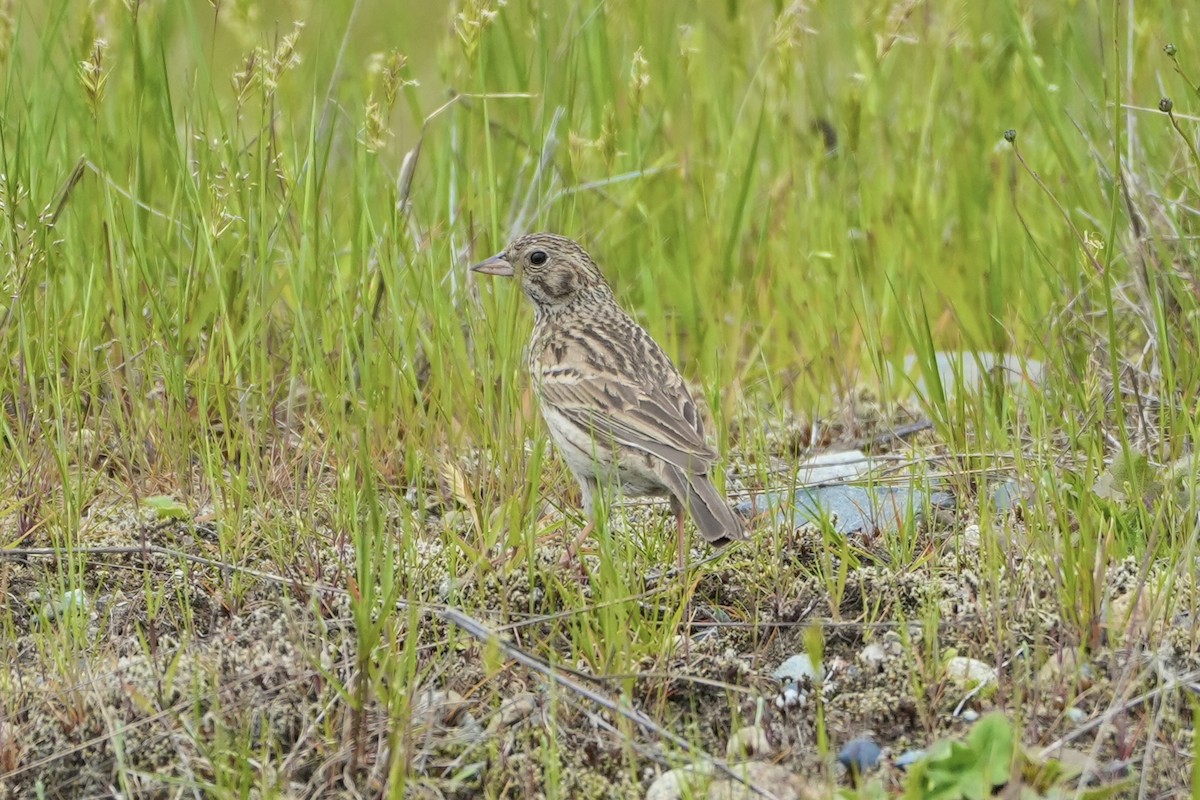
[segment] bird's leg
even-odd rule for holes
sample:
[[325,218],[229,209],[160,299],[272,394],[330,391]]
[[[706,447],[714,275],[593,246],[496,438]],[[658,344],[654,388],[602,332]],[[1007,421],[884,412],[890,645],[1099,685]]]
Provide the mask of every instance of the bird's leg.
[[576,557],[578,550],[595,529],[595,523],[594,519],[589,519],[576,537],[567,545],[564,559],[568,562]]
[[686,582],[687,554],[684,513],[682,508],[675,509],[677,541],[677,571],[681,581]]
[[594,479],[580,479],[580,483],[583,507],[587,518],[587,523],[576,537],[568,543],[564,551],[560,564],[565,568],[570,566],[572,562],[577,561],[581,574],[586,578],[587,574],[582,559],[577,557],[578,550],[586,539],[592,534],[596,526],[596,487]]
[[672,496],[671,506],[676,520],[677,548],[677,561],[676,565],[678,577],[683,595],[682,643],[684,660],[690,658],[691,619],[691,598],[688,589],[687,562],[687,542],[685,530],[685,513],[683,504]]

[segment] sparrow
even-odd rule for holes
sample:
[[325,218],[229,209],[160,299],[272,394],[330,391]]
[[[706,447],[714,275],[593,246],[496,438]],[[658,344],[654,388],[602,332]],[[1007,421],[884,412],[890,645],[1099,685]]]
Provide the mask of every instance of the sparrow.
[[617,487],[632,495],[668,497],[675,517],[680,574],[685,566],[685,510],[690,513],[703,539],[717,546],[747,538],[744,527],[709,478],[718,454],[706,441],[700,413],[676,366],[649,334],[619,304],[597,265],[581,245],[565,236],[535,232],[515,239],[500,253],[470,268],[477,274],[516,278],[533,306],[536,318],[526,358],[532,385],[551,438],[579,484],[587,523],[564,557],[567,562],[594,529],[599,493]]

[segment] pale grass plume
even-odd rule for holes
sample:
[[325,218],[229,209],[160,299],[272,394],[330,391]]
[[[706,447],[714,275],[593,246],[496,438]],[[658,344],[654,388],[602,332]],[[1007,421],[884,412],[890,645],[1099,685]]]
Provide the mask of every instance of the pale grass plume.
[[404,74],[408,61],[407,56],[394,49],[384,54],[379,54],[377,65],[379,84],[384,96],[384,102],[389,109],[394,106],[399,90],[407,86],[418,86],[418,81],[404,78]]
[[378,152],[385,146],[388,139],[392,134],[386,118],[386,114],[380,101],[372,95],[368,98],[364,110],[364,124],[360,136],[360,140],[370,153]]
[[245,173],[236,175],[232,174],[227,166],[222,166],[208,183],[209,203],[208,229],[211,238],[215,240],[221,238],[239,218],[232,212],[229,200],[232,192],[232,185],[236,182],[240,183],[249,182],[251,176]]
[[772,47],[783,54],[799,49],[805,37],[813,35],[817,31],[807,24],[810,11],[809,3],[802,0],[797,0],[782,10],[775,19],[771,39]]
[[107,41],[102,38],[97,38],[93,42],[88,56],[79,62],[79,77],[93,117],[97,116],[108,76],[104,68],[105,57],[108,47]]
[[596,154],[603,163],[605,170],[610,170],[618,154],[618,129],[615,109],[610,103],[604,107],[600,130],[597,137],[591,138],[573,131],[568,132],[568,153],[574,169],[580,172],[588,172]]
[[282,75],[296,68],[302,62],[296,47],[296,43],[305,25],[304,21],[295,21],[293,25],[293,29],[279,41],[269,59],[264,61],[264,69],[259,72],[268,95],[274,92]]
[[405,87],[418,85],[417,81],[404,77],[408,58],[395,49],[384,53],[374,53],[368,61],[368,73],[373,84],[364,107],[364,123],[359,139],[370,152],[377,152],[385,146],[388,138],[392,135],[389,120],[400,90]]
[[11,181],[6,173],[0,173],[0,212],[6,216],[16,216],[16,211],[22,208],[27,202],[29,197],[27,188],[19,181]]
[[253,49],[246,54],[232,76],[231,81],[239,107],[244,104],[249,92],[258,77],[260,69],[260,54],[258,49]]
[[276,47],[272,60],[272,68],[277,74],[293,69],[301,63],[301,59],[297,51],[296,43],[305,26],[305,21],[298,20],[293,23],[292,31],[283,37]]
[[473,61],[478,49],[483,30],[495,20],[501,8],[507,5],[507,0],[467,0],[455,18],[454,29],[461,43],[464,55],[468,61]]
[[260,45],[248,51],[233,74],[231,81],[239,107],[245,103],[251,88],[259,85],[267,96],[272,96],[278,88],[278,84],[283,75],[297,67],[301,62],[301,57],[297,49],[297,41],[305,25],[304,21],[295,21],[291,31],[280,40],[272,50]]
[[645,91],[650,84],[649,63],[641,46],[634,53],[631,61],[629,81],[629,89],[631,97],[631,106],[636,113],[642,108]]
[[916,37],[907,32],[909,20],[916,8],[922,4],[922,0],[901,0],[890,7],[885,27],[887,34],[876,34],[877,54],[877,60],[882,62],[898,42],[903,42],[914,45],[917,41]]
[[649,63],[644,53],[644,49],[640,47],[635,51],[632,59],[630,73],[630,87],[632,91],[639,93],[644,91],[650,82],[649,67]]

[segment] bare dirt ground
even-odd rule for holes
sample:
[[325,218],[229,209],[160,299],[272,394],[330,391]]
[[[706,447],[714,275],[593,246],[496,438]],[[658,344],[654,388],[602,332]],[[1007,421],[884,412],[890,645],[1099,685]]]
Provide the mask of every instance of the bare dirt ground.
[[[1138,563],[1117,564],[1104,572],[1106,605],[1087,623],[1060,606],[1056,561],[1032,549],[1018,508],[990,538],[971,531],[971,504],[960,497],[959,512],[935,514],[920,526],[910,563],[895,563],[884,536],[862,537],[839,579],[826,536],[814,526],[788,531],[758,529],[753,543],[732,548],[701,567],[691,603],[695,619],[687,642],[646,656],[636,674],[597,675],[564,632],[571,595],[556,588],[562,537],[549,535],[533,558],[495,568],[463,569],[464,555],[446,544],[445,519],[429,517],[419,563],[406,565],[402,595],[434,604],[452,594],[476,599],[471,615],[502,634],[504,647],[486,644],[453,629],[435,610],[398,610],[386,626],[377,652],[359,653],[352,603],[353,550],[328,530],[295,529],[296,562],[243,559],[257,573],[224,569],[209,528],[192,520],[165,521],[118,504],[89,510],[81,539],[86,547],[146,548],[145,552],[95,554],[81,570],[82,595],[47,591],[66,582],[67,561],[41,556],[0,561],[0,584],[12,624],[4,633],[12,659],[0,669],[0,797],[200,796],[223,792],[292,797],[377,796],[389,783],[390,754],[400,747],[412,797],[643,797],[655,775],[693,759],[646,728],[512,660],[510,647],[555,663],[562,674],[615,703],[619,697],[705,753],[723,757],[732,730],[758,722],[771,747],[763,756],[822,788],[850,785],[833,757],[846,741],[865,734],[886,749],[879,775],[894,790],[904,777],[894,758],[966,729],[974,715],[998,708],[1011,714],[1031,749],[1062,741],[1100,770],[1138,774],[1148,797],[1182,796],[1190,780],[1191,714],[1179,679],[1200,668],[1191,620],[1152,612],[1153,579],[1139,590]],[[813,630],[819,630],[825,679],[804,687],[805,701],[782,709],[774,669],[792,654],[812,652]],[[959,686],[942,669],[950,650],[996,668],[1000,680],[982,692]],[[419,682],[395,687],[371,671],[386,648],[415,659]],[[631,620],[678,610],[668,575],[631,603]],[[47,637],[71,637],[84,657],[73,663],[48,663]],[[669,531],[660,509],[631,513],[627,526]],[[1003,562],[999,580],[979,574],[985,547]],[[254,763],[255,786],[229,783],[247,761]],[[1174,591],[1190,592],[1191,578],[1182,578]],[[937,448],[928,433],[916,445]]]

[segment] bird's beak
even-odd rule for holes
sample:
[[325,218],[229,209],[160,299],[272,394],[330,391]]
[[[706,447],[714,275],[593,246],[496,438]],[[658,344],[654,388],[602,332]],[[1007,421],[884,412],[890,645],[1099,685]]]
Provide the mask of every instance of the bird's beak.
[[501,253],[471,267],[471,271],[483,274],[495,276],[510,277],[514,275],[514,267]]

